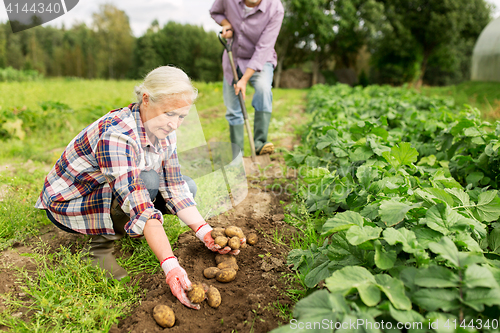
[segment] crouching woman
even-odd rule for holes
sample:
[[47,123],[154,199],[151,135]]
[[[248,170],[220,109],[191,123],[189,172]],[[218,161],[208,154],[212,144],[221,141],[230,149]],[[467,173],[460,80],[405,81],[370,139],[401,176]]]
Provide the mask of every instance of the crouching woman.
[[160,263],[172,293],[186,306],[199,310],[199,306],[190,302],[185,292],[191,288],[191,283],[185,271],[179,264],[173,252],[163,227],[163,214],[175,214],[194,231],[196,235],[210,250],[224,254],[232,250],[228,247],[221,249],[211,237],[211,229],[197,210],[194,199],[196,186],[192,180],[182,175],[177,156],[175,131],[187,115],[197,95],[197,91],[186,74],[176,67],[164,66],[151,71],[140,86],[135,88],[138,102],[123,108],[111,111],[81,131],[69,144],[45,179],[44,187],[35,207],[46,211],[48,218],[59,228],[67,232],[89,235],[91,239],[90,243],[89,256],[93,264],[105,270],[108,276],[120,280],[128,273],[118,265],[113,254],[113,242],[127,235],[133,237],[144,237]]

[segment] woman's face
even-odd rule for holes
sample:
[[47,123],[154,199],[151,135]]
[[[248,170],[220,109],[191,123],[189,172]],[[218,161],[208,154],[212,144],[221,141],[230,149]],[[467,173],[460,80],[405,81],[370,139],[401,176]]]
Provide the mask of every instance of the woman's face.
[[152,103],[147,94],[144,94],[140,109],[141,111],[141,119],[146,130],[148,137],[153,141],[155,137],[160,140],[165,138],[182,124],[183,119],[187,116],[192,105],[192,103],[180,97],[180,98],[169,99],[155,103]]

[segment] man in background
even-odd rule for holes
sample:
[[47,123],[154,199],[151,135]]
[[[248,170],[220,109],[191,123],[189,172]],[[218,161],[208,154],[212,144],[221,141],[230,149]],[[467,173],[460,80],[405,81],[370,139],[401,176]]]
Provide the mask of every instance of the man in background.
[[274,153],[274,145],[267,140],[268,132],[272,109],[272,85],[274,68],[277,64],[277,57],[274,47],[280,30],[284,15],[284,9],[280,0],[216,0],[210,10],[211,17],[222,27],[222,38],[233,38],[232,51],[239,78],[233,78],[227,51],[224,51],[222,62],[224,74],[223,92],[224,102],[227,108],[226,117],[230,126],[230,136],[231,142],[238,145],[243,152],[244,140],[244,119],[237,95],[241,91],[244,99],[246,94],[246,86],[249,81],[256,90],[251,103],[255,110],[254,125],[254,142],[257,155],[270,154]]

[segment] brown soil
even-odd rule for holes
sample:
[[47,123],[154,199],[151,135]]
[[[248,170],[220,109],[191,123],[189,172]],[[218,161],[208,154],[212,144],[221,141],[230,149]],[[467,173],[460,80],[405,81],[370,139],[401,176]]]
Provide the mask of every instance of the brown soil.
[[212,308],[204,301],[199,311],[190,309],[181,304],[171,293],[166,283],[163,272],[154,275],[142,276],[141,287],[146,288],[147,291],[140,304],[132,313],[109,332],[152,332],[164,330],[152,319],[153,308],[158,304],[166,304],[172,308],[176,317],[175,325],[167,331],[172,332],[256,332],[268,332],[285,321],[279,318],[278,311],[272,304],[278,301],[284,305],[291,305],[290,301],[284,293],[287,288],[283,275],[289,271],[286,265],[286,256],[289,250],[285,246],[274,243],[272,234],[277,228],[282,235],[294,233],[294,229],[283,222],[283,211],[279,201],[288,199],[283,195],[279,196],[271,192],[265,192],[259,188],[251,188],[246,199],[228,213],[215,217],[208,221],[213,227],[235,225],[241,227],[244,232],[257,231],[259,235],[258,243],[243,249],[237,257],[239,268],[236,279],[229,283],[221,283],[213,279],[207,280],[203,275],[203,269],[215,266],[215,253],[210,251],[190,232],[181,235],[175,246],[175,254],[193,282],[204,282],[215,287],[220,291],[222,302],[218,309]]

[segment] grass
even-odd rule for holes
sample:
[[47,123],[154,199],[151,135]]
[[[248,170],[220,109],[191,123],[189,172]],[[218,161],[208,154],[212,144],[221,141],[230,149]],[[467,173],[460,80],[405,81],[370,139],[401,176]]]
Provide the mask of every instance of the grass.
[[[42,243],[35,253],[29,255],[36,266],[36,272],[20,271],[21,290],[29,296],[29,300],[21,300],[12,296],[7,298],[8,310],[0,313],[0,324],[9,327],[11,332],[45,332],[49,331],[56,332],[106,332],[132,309],[133,305],[138,301],[139,288],[136,284],[107,279],[103,271],[92,266],[89,261],[82,260],[81,253],[72,254],[69,248],[61,247],[56,253],[49,253]],[[19,311],[31,314],[30,320],[26,321],[13,314]]]
[[86,107],[91,106],[105,104],[113,108],[122,107],[135,100],[133,87],[141,82],[137,81],[118,81],[54,78],[39,81],[25,82],[0,82],[0,90],[2,93],[0,96],[0,110],[14,108],[21,109],[24,107],[28,109],[36,109],[40,107],[40,102],[47,101],[56,101],[69,105],[75,110],[80,110]]
[[478,108],[486,119],[500,119],[500,82],[482,82],[468,81],[455,85],[440,87],[423,87],[421,90],[423,94],[430,96],[437,96],[450,97],[454,99],[457,105],[462,105],[467,104]]
[[46,172],[43,168],[41,163],[32,162],[22,164],[16,167],[15,164],[2,166],[0,173],[0,251],[8,247],[17,242],[22,242],[31,237],[37,234],[39,229],[45,225],[50,223],[42,211],[33,208],[38,198]]

